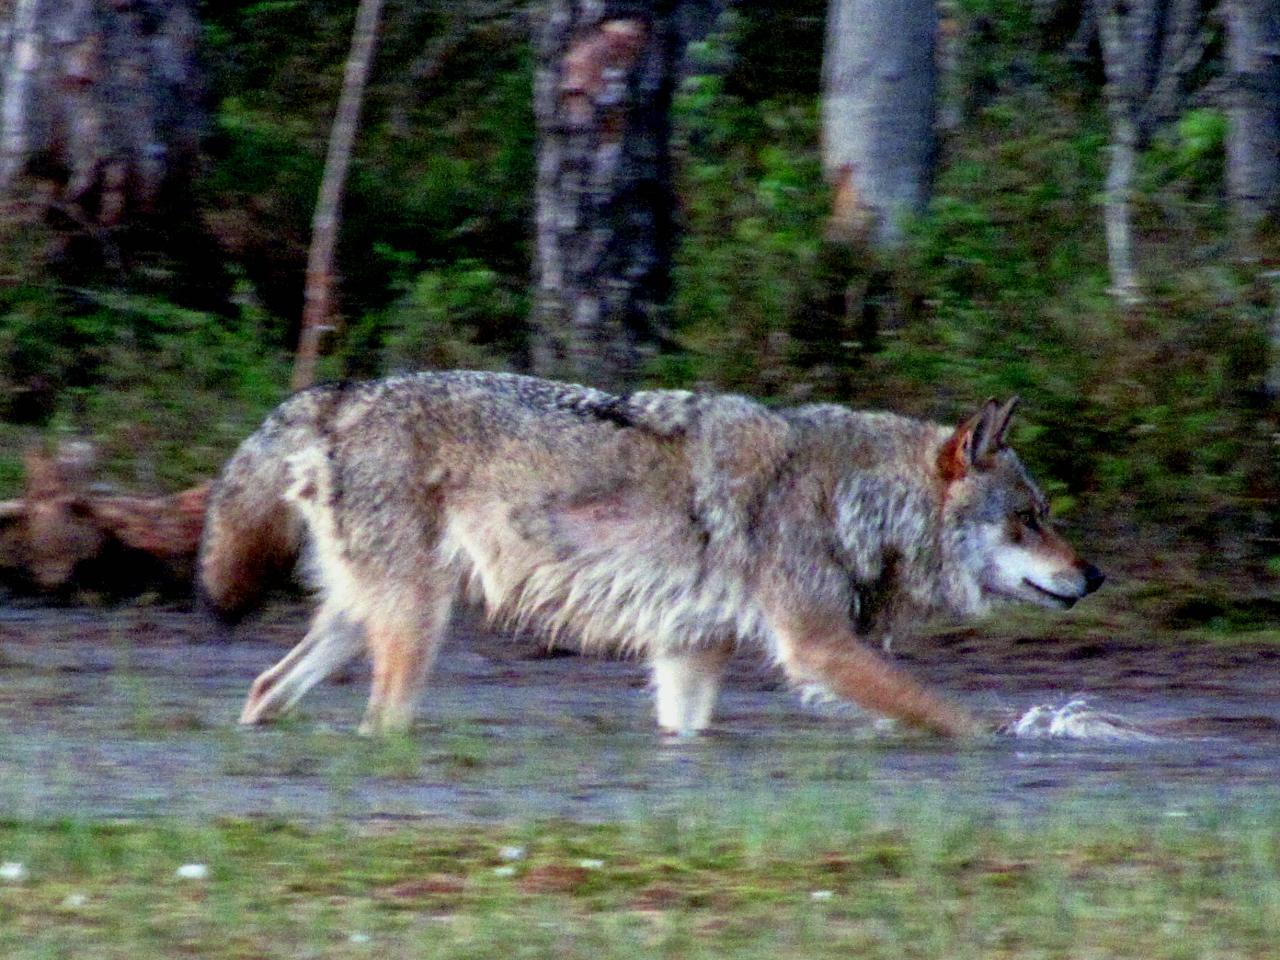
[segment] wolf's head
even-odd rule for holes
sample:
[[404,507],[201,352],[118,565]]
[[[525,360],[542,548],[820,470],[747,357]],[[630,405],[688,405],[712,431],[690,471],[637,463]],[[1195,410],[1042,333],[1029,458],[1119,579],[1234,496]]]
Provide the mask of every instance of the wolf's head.
[[1057,608],[1068,608],[1101,585],[1105,577],[1096,567],[1083,560],[1049,524],[1047,501],[1006,441],[1009,423],[1018,401],[1016,397],[1002,405],[992,398],[944,441],[938,455],[938,467],[944,487],[942,514],[942,540],[946,575],[958,589],[952,593],[966,598],[964,604],[972,614],[985,611],[993,601],[1020,600]]

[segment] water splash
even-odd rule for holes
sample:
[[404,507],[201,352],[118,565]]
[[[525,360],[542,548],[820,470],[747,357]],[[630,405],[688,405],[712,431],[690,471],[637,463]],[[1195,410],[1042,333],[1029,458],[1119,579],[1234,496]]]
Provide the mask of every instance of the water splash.
[[1122,742],[1156,742],[1159,737],[1143,729],[1134,722],[1115,714],[1091,708],[1084,698],[1075,698],[1061,704],[1047,704],[1033,706],[1020,716],[1001,726],[999,733],[1023,739],[1065,739]]

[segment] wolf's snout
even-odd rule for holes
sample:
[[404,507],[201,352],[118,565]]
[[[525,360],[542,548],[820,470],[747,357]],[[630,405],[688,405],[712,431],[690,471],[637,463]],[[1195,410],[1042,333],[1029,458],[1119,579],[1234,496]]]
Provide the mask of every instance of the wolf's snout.
[[1085,582],[1085,593],[1088,594],[1095,592],[1102,585],[1106,578],[1104,574],[1094,565],[1089,564],[1080,570]]

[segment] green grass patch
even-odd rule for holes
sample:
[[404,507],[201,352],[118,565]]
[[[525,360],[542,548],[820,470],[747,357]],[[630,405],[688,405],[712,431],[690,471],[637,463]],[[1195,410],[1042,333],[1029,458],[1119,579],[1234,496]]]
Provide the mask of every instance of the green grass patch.
[[[1,824],[0,860],[24,865],[25,879],[0,884],[0,952],[14,959],[93,955],[101,958],[382,957],[867,957],[1267,957],[1280,936],[1280,817],[1271,808],[1224,815],[1100,822],[1081,807],[1033,823],[1000,821],[926,802],[879,815],[855,793],[848,804],[694,808],[615,826],[556,822],[488,827],[338,823],[308,828],[268,821]],[[175,871],[192,862],[207,866],[206,879],[181,879]]]

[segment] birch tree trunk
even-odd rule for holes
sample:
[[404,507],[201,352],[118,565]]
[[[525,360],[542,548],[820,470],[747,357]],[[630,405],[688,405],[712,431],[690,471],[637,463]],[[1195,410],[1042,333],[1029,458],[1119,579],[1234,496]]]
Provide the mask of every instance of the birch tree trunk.
[[902,241],[902,217],[923,211],[929,198],[937,153],[935,122],[938,81],[937,51],[938,15],[935,0],[831,0],[828,14],[822,108],[824,169],[835,191],[831,227],[834,240],[865,236],[875,247],[891,249]]
[[200,106],[203,84],[196,57],[200,34],[195,0],[154,0],[148,3],[121,3],[110,0],[15,0],[4,25],[8,41],[0,63],[0,192],[12,213],[51,214],[90,237],[111,256],[128,255],[127,229],[148,221],[153,228],[166,219],[187,219],[191,213],[189,184],[197,161],[204,116]]
[[679,45],[672,0],[626,3],[552,0],[542,32],[535,83],[535,112],[538,129],[536,295],[531,359],[535,372],[579,380],[610,389],[625,389],[637,383],[644,360],[654,353],[665,324],[674,238],[669,116]]
[[1227,50],[1232,83],[1229,112],[1230,130],[1227,141],[1227,179],[1236,227],[1247,244],[1265,218],[1280,209],[1280,0],[1226,0],[1225,7],[1227,26]]
[[1130,13],[1123,2],[1110,2],[1103,13],[1100,25],[1106,81],[1105,96],[1111,127],[1111,138],[1104,204],[1104,214],[1112,293],[1121,303],[1132,304],[1140,301],[1139,286],[1134,262],[1130,205],[1138,136],[1137,113],[1138,109],[1137,78],[1133,73],[1135,46]]
[[314,216],[305,282],[303,314],[291,384],[293,391],[312,385],[323,335],[333,329],[334,264],[340,217],[340,208],[377,35],[383,0],[360,0],[344,75],[343,85],[331,133],[326,161]]
[[1205,23],[1201,0],[1166,0],[1168,7],[1164,14],[1163,37],[1155,81],[1144,109],[1144,127],[1152,131],[1159,125],[1174,119],[1185,104],[1188,79],[1201,63],[1214,37],[1214,32]]
[[41,5],[40,0],[17,0],[7,29],[2,95],[0,103],[0,192],[8,196],[14,181],[25,164],[28,156],[28,121],[34,76],[41,59],[41,46],[36,19]]

